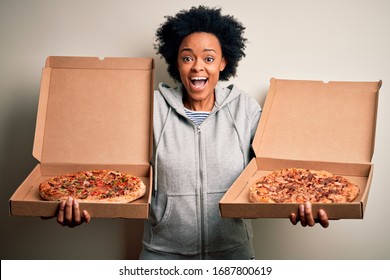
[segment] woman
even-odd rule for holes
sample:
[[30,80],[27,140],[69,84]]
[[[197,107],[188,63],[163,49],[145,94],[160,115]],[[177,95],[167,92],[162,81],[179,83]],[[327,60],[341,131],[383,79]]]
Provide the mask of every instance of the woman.
[[[150,219],[145,222],[141,259],[254,259],[251,224],[249,220],[220,218],[218,202],[226,191],[243,170],[251,158],[251,144],[261,113],[260,105],[253,99],[234,86],[222,87],[219,81],[225,81],[235,75],[238,63],[244,55],[246,40],[243,36],[244,26],[231,16],[223,16],[220,9],[212,9],[201,6],[186,11],[182,11],[173,17],[167,17],[167,21],[156,31],[157,38],[156,51],[167,61],[169,75],[179,83],[175,89],[163,83],[155,93],[154,124],[154,150],[152,163],[155,176]],[[89,214],[85,211],[80,215],[77,201],[69,200],[59,206],[58,222],[63,225],[74,226],[90,220]],[[315,225],[310,204],[300,206],[298,218],[293,213],[290,218],[293,225],[301,221],[302,226]],[[319,210],[319,221],[323,227],[328,227],[328,221],[325,211]]]

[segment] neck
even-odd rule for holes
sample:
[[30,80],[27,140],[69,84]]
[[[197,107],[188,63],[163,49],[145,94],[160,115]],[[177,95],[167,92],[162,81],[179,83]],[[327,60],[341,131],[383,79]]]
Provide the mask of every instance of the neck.
[[215,99],[214,94],[211,94],[209,98],[202,100],[194,100],[188,97],[188,95],[185,96],[183,102],[184,107],[190,110],[195,111],[202,111],[209,112],[213,110]]

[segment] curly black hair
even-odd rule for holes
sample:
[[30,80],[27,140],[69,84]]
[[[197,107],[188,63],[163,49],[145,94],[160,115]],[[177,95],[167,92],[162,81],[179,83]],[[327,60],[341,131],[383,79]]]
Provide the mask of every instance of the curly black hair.
[[210,8],[203,6],[193,7],[189,10],[182,10],[174,16],[166,16],[166,22],[160,25],[156,33],[156,43],[154,47],[157,51],[166,61],[168,65],[168,73],[175,81],[180,81],[180,75],[177,66],[177,60],[179,47],[184,37],[195,32],[205,32],[214,34],[219,40],[221,47],[223,56],[227,62],[225,69],[220,74],[219,80],[226,81],[231,77],[236,76],[236,70],[239,62],[245,55],[244,51],[247,39],[243,37],[245,27],[231,15],[221,15],[221,8]]

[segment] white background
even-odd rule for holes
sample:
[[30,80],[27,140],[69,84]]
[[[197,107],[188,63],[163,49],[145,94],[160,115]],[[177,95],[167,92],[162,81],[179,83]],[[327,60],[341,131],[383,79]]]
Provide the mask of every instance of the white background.
[[42,66],[49,55],[152,57],[156,60],[156,83],[162,81],[170,83],[164,62],[156,55],[153,47],[155,31],[164,20],[164,15],[173,15],[180,10],[199,4],[223,7],[223,13],[233,14],[247,27],[246,36],[249,40],[245,58],[241,61],[237,77],[231,81],[250,94],[263,104],[271,78],[359,81],[372,81],[383,80],[379,101],[375,153],[372,161],[376,167],[364,219],[331,221],[329,229],[292,226],[289,221],[280,219],[254,220],[256,258],[261,259],[390,259],[390,224],[388,216],[390,212],[390,191],[388,169],[390,134],[389,95],[390,73],[390,2],[386,0],[348,1],[331,0],[327,1],[290,0],[258,1],[241,0],[237,1],[154,1],[150,0],[134,1],[116,0],[98,1],[0,0],[0,217],[1,221],[0,242],[0,259],[120,259],[137,257],[142,226],[140,222],[108,219],[93,219],[91,223],[74,229],[62,228],[52,220],[47,221],[32,217],[8,217],[8,199],[38,162],[31,156]]
[[[368,279],[374,275],[380,275],[382,279],[387,279],[390,274],[388,270],[389,260],[283,260],[229,261],[171,261],[167,260],[159,261],[89,260],[66,260],[10,261],[2,261],[1,280],[14,279],[38,279],[43,280],[50,279],[66,280],[76,273],[78,278],[94,279],[98,280],[102,279],[123,280],[130,279],[134,280],[151,279],[173,280],[177,279],[200,280],[240,279],[244,280],[257,279],[272,280],[270,279],[309,280],[314,278],[320,280],[327,280],[332,277],[338,279],[348,279],[352,278],[363,279]],[[64,267],[72,267],[72,273],[64,273]],[[41,267],[45,267],[44,272]]]

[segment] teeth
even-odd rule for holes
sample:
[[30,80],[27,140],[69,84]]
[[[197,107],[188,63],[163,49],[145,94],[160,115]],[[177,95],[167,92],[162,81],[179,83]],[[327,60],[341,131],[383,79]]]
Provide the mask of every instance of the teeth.
[[207,80],[207,78],[205,77],[195,77],[191,78],[191,80]]

